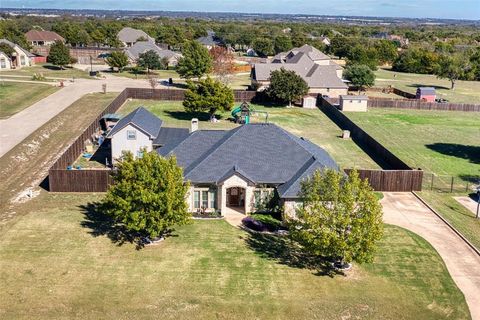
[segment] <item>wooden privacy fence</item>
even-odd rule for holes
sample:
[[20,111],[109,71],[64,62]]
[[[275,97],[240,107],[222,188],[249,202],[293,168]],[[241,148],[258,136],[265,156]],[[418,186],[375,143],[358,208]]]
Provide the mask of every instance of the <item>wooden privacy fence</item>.
[[451,111],[476,112],[480,112],[480,105],[472,104],[463,104],[447,103],[425,102],[417,99],[413,100],[395,99],[381,99],[369,98],[368,103],[368,107],[379,108],[390,108],[409,109],[428,110]]
[[[375,191],[392,192],[399,192],[422,191],[423,170],[375,170],[359,169],[358,172],[361,179],[368,179],[369,183]],[[345,169],[345,173],[349,173],[352,169]]]
[[78,170],[56,169],[49,169],[49,191],[54,192],[105,192],[110,184],[112,184],[111,170],[104,170],[100,169],[90,170]]

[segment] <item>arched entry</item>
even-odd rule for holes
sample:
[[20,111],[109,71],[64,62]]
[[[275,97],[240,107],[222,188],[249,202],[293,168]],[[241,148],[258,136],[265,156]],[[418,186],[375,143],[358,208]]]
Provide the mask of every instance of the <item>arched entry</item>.
[[231,187],[226,189],[226,204],[227,208],[243,213],[245,213],[245,204],[246,192],[245,188],[241,187]]

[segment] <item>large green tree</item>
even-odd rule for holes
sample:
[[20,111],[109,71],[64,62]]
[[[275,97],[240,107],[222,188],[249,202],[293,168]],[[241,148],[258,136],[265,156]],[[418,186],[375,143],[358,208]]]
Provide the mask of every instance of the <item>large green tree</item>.
[[147,69],[147,73],[150,73],[150,70],[155,70],[162,69],[163,65],[160,57],[155,51],[151,50],[145,52],[140,54],[138,59],[137,61],[137,65],[142,68]]
[[376,42],[374,46],[376,50],[378,59],[381,64],[389,63],[393,63],[393,62],[396,58],[398,55],[397,46],[393,41],[387,40],[380,40]]
[[473,77],[473,69],[471,64],[469,60],[465,55],[458,54],[456,55],[441,55],[438,61],[437,68],[435,69],[435,73],[439,78],[448,79],[451,83],[451,90],[454,90],[455,88],[456,81],[460,79],[471,80]]
[[186,90],[183,104],[187,112],[208,112],[210,115],[210,119],[212,119],[217,111],[228,111],[234,106],[234,98],[233,91],[226,85],[209,77],[196,82],[188,80],[187,83],[188,89]]
[[190,216],[185,199],[188,189],[188,183],[184,183],[182,169],[178,166],[175,157],[164,158],[154,152],[144,152],[142,157],[135,159],[131,153],[124,153],[113,174],[114,183],[108,190],[106,195],[102,202],[101,207],[104,212],[114,218],[117,223],[123,226],[129,231],[140,236],[147,236],[153,239],[164,235],[175,225],[181,225],[188,222]]
[[47,62],[51,63],[56,66],[58,66],[62,69],[64,68],[63,67],[71,63],[71,60],[69,48],[61,41],[56,41],[55,43],[51,45],[48,57],[47,58]]
[[293,101],[301,98],[308,93],[308,85],[303,78],[293,71],[288,70],[281,68],[280,70],[276,70],[271,72],[270,77],[270,84],[267,90],[268,95],[273,98],[282,102],[288,103],[290,107]]
[[291,40],[288,36],[284,35],[278,35],[274,40],[274,49],[275,53],[285,52],[293,48],[293,45]]
[[344,74],[344,78],[350,81],[352,85],[356,86],[362,91],[366,87],[372,87],[375,83],[375,75],[373,71],[369,67],[365,65],[349,65],[345,70]]
[[210,73],[212,70],[213,61],[207,49],[200,44],[199,42],[195,41],[188,41],[183,44],[182,53],[183,57],[179,59],[176,69],[180,76],[187,79],[194,78],[200,78],[206,74]]
[[110,54],[110,55],[106,60],[107,64],[113,69],[117,68],[116,69],[121,72],[128,64],[128,58],[126,54],[124,52],[120,51],[115,51]]
[[258,55],[266,57],[266,56],[274,54],[274,47],[273,42],[269,38],[263,37],[259,37],[254,39],[252,43],[252,47]]
[[296,219],[287,218],[291,237],[293,241],[297,242],[304,251],[321,259],[328,259],[343,264],[355,261],[359,263],[372,261],[376,248],[376,244],[381,238],[383,233],[382,210],[377,198],[368,182],[359,178],[358,173],[354,170],[347,176],[340,172],[328,168],[321,171],[317,171],[310,177],[302,182],[300,195],[304,204],[296,210]]

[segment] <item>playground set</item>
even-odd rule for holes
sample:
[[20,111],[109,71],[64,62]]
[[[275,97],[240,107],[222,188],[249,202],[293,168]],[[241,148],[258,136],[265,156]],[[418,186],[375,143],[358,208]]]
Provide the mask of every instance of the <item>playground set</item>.
[[268,113],[264,111],[258,111],[256,110],[246,102],[244,101],[241,105],[233,109],[231,113],[235,123],[242,124],[249,124],[251,121],[251,117],[256,114],[261,114],[259,113],[265,114],[265,122],[268,123]]

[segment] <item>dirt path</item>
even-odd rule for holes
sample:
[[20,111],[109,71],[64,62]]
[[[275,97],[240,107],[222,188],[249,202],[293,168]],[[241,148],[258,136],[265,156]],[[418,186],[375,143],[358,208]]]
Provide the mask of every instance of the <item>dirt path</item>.
[[411,193],[385,193],[382,202],[384,210],[384,222],[403,227],[416,233],[426,239],[437,251],[444,261],[450,274],[457,285],[464,295],[472,316],[473,320],[480,320],[480,257],[456,234],[440,219],[426,207]]
[[0,138],[2,142],[0,145],[0,157],[1,157],[28,136],[66,108],[86,94],[97,92],[101,92],[103,84],[107,83],[107,92],[119,92],[128,87],[149,87],[148,81],[142,80],[138,80],[109,76],[104,80],[95,80],[79,79],[60,90],[37,102],[31,106],[12,116],[6,119],[0,120],[0,127],[1,129]]

